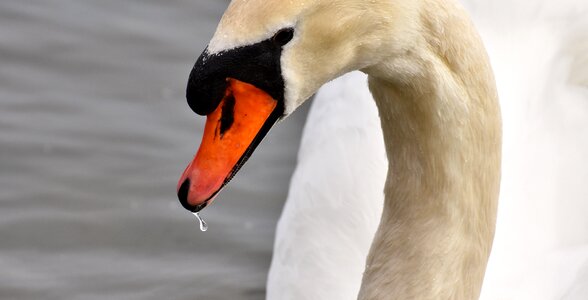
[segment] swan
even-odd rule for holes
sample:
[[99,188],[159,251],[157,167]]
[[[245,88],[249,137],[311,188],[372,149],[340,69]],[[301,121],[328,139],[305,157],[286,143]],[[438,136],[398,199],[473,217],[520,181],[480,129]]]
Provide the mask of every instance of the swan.
[[[588,181],[588,173],[574,165],[586,161],[575,153],[588,153],[588,139],[586,117],[588,113],[586,88],[588,84],[588,24],[582,24],[588,5],[580,0],[554,4],[523,1],[488,2],[464,1],[485,41],[497,76],[505,129],[503,185],[498,213],[498,228],[482,292],[481,299],[585,299],[588,283],[588,228],[586,224],[588,189],[578,183]],[[291,182],[289,195],[279,222],[267,286],[267,299],[355,299],[371,239],[375,230],[372,215],[379,213],[385,196],[367,193],[382,189],[386,174],[377,167],[386,164],[386,158],[381,153],[381,132],[371,121],[378,118],[377,110],[368,91],[365,76],[351,72],[322,87],[315,99],[304,130],[297,166]],[[319,172],[341,161],[345,164],[344,172]],[[550,131],[560,134],[558,149],[552,148]],[[529,123],[540,124],[542,131],[533,131]],[[343,138],[331,137],[329,131],[335,131]],[[348,212],[341,206],[351,206],[357,208]],[[557,215],[566,216],[565,220],[554,221]],[[559,157],[555,165],[548,162],[554,157]],[[358,162],[357,150],[364,154]],[[552,236],[556,229],[561,237]],[[552,105],[536,105],[553,101]],[[537,91],[545,85],[544,92]],[[529,106],[536,106],[530,113]],[[334,156],[325,153],[339,153]]]
[[321,1],[238,0],[231,2],[207,48],[197,61],[190,75],[187,90],[188,105],[198,114],[207,116],[202,142],[194,158],[180,178],[177,189],[180,202],[186,209],[196,212],[210,204],[248,158],[273,124],[287,116],[327,82],[353,70],[360,70],[368,75],[369,87],[379,112],[388,164],[388,175],[385,182],[383,212],[370,249],[359,293],[359,299],[385,299],[393,295],[398,299],[475,299],[479,295],[493,239],[500,179],[501,141],[501,118],[492,70],[482,43],[464,9],[455,1],[428,0],[410,1],[394,0],[347,0]]

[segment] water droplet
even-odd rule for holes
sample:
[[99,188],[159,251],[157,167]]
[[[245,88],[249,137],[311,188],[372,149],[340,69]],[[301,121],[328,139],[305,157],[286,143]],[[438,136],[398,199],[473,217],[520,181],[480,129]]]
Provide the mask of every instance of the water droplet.
[[197,211],[196,213],[195,211],[194,216],[196,216],[199,221],[200,225],[200,230],[203,232],[207,231],[208,227],[205,221],[201,217]]

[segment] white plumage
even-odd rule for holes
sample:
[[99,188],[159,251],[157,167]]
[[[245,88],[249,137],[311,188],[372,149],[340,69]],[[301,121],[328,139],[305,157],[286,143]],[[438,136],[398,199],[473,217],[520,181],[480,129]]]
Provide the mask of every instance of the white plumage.
[[365,266],[365,260],[379,222],[383,203],[383,192],[387,169],[387,161],[377,108],[367,87],[367,76],[359,72],[352,72],[324,86],[319,92],[313,103],[304,131],[298,158],[298,165],[292,179],[288,199],[277,229],[277,237],[268,282],[268,299],[350,299],[350,295],[357,295]]
[[588,27],[588,3],[584,1],[534,2],[527,1],[479,3],[471,3],[470,7],[486,44],[495,71],[503,115],[503,175],[496,236],[488,267],[481,299],[500,299],[588,299],[588,184],[588,160],[585,155],[588,151]]

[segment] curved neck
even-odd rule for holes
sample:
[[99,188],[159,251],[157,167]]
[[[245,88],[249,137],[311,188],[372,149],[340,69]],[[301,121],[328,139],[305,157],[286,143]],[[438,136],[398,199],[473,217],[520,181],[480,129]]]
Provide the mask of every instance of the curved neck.
[[459,13],[443,16],[436,14],[424,19],[435,21],[421,26],[430,26],[412,51],[407,51],[406,56],[383,61],[364,70],[369,76],[369,84],[380,114],[389,163],[389,171],[385,191],[385,203],[381,222],[370,250],[359,299],[386,299],[392,296],[396,299],[478,299],[493,238],[500,178],[501,130],[500,112],[492,72],[482,45],[467,17]]

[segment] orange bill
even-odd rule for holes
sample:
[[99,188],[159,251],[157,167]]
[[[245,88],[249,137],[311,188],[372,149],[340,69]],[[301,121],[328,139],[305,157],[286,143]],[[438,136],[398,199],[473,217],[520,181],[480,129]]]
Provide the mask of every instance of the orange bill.
[[270,122],[270,127],[276,119],[270,118],[277,105],[277,101],[263,91],[250,84],[233,79],[228,79],[228,85],[223,98],[216,109],[207,116],[204,132],[200,146],[193,160],[187,167],[180,179],[178,185],[178,195],[183,206],[187,209],[193,211],[198,211],[206,206],[239,169],[268,130],[266,123]]

